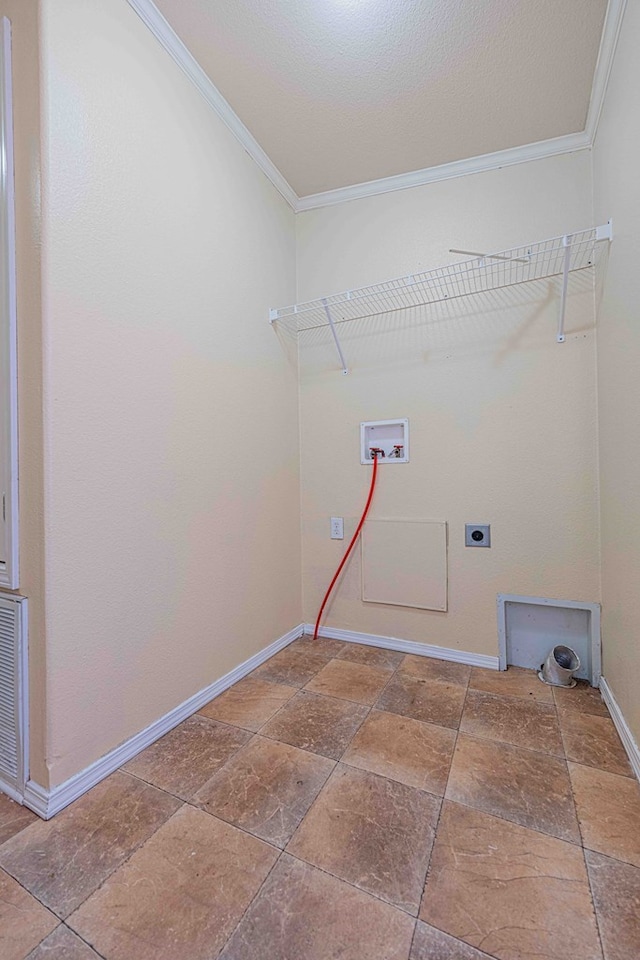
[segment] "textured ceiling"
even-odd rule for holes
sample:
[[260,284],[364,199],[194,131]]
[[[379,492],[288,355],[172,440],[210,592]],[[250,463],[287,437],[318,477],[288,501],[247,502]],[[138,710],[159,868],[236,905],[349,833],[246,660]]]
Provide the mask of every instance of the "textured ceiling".
[[155,0],[156,5],[254,137],[300,196],[403,173],[580,131],[584,128],[607,0],[304,0]]

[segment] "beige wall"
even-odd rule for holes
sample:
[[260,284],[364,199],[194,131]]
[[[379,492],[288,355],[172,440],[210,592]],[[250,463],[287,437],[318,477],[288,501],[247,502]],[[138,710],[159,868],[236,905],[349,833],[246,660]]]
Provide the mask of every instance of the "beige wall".
[[[465,299],[410,316],[393,315],[341,327],[350,374],[342,377],[327,330],[303,334],[300,340],[304,614],[311,622],[345,544],[329,540],[329,516],[345,516],[350,533],[365,499],[370,469],[359,464],[358,431],[360,420],[409,417],[411,432],[411,463],[381,467],[372,516],[449,521],[449,609],[447,614],[360,601],[360,558],[356,552],[325,619],[326,625],[497,655],[496,594],[500,592],[599,601],[595,367],[592,284],[589,276],[572,277],[567,342],[555,344],[558,281],[520,286],[475,299]],[[304,213],[298,216],[298,301],[451,262],[449,247],[494,251],[590,226],[592,219],[589,152],[581,152]],[[491,550],[464,549],[464,521],[492,523]]]
[[58,784],[228,671],[300,622],[299,487],[296,371],[267,322],[269,307],[294,299],[294,215],[124,0],[42,0],[44,181],[43,204],[46,466],[46,546],[48,649],[48,785]]
[[598,376],[601,495],[602,499],[603,672],[637,741],[640,741],[640,511],[637,504],[640,485],[640,445],[637,439],[640,421],[640,329],[639,318],[640,290],[640,183],[638,175],[638,156],[640,152],[640,125],[637,93],[640,83],[638,48],[640,41],[640,6],[636,3],[628,3],[594,151],[594,193],[596,216],[603,220],[614,218],[614,234],[598,315]]
[[16,246],[19,382],[19,422],[20,588],[18,592],[29,597],[29,644],[31,773],[35,780],[47,775],[43,760],[45,753],[46,678],[44,589],[42,359],[42,335],[40,289],[40,116],[37,0],[0,0],[0,15],[11,20],[16,214]]
[[[22,591],[31,602],[32,778],[46,787],[60,783],[306,618],[311,621],[345,544],[329,541],[329,515],[345,516],[347,537],[355,526],[370,476],[357,455],[359,420],[406,416],[411,420],[411,464],[383,467],[372,516],[446,519],[450,526],[449,612],[441,613],[361,603],[359,556],[354,557],[324,621],[329,625],[496,655],[496,592],[600,600],[593,297],[588,278],[572,277],[566,344],[555,344],[558,284],[547,281],[406,316],[355,324],[343,331],[350,375],[343,378],[325,330],[300,337],[300,425],[295,348],[283,331],[279,341],[265,321],[267,308],[450,262],[449,247],[496,249],[577,229],[593,223],[591,155],[581,152],[301,214],[294,215],[123,0],[41,0],[43,179],[42,318],[40,322],[38,26],[36,1],[0,0],[14,30],[21,390],[21,508]],[[601,455],[605,675],[638,737],[637,687],[640,663],[634,651],[639,533],[633,500],[640,464],[632,442],[638,417],[635,264],[638,190],[633,163],[638,12],[629,10],[595,151],[595,221],[617,220],[598,333]],[[464,521],[492,523],[492,550],[464,550]],[[304,611],[301,607],[299,488],[302,492]],[[47,659],[43,641],[46,573]]]

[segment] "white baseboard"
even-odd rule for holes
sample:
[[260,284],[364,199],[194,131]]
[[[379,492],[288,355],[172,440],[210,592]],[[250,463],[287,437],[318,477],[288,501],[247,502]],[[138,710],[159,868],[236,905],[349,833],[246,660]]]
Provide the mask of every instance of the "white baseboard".
[[49,819],[187,718],[195,713],[203,706],[303,634],[305,625],[300,624],[219,679],[194,695],[116,748],[61,784],[48,790],[30,779],[27,784],[22,802],[42,818]]
[[[499,660],[498,656],[485,655],[406,640],[363,633],[354,631],[329,628],[321,628],[318,636],[379,647],[408,654],[413,654],[497,670],[499,669]],[[314,624],[305,624],[305,633],[314,634]]]
[[621,710],[606,680],[601,676],[600,683],[600,690],[605,703],[628,756],[633,770],[637,778],[640,780],[640,749],[633,736]]

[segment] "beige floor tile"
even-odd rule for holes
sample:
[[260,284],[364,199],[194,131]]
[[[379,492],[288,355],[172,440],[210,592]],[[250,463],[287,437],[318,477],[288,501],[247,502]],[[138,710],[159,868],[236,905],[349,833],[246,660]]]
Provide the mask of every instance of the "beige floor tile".
[[288,846],[288,852],[415,915],[417,911],[432,844],[440,803],[435,797],[400,783],[340,764],[325,786]]
[[409,960],[492,960],[486,953],[480,951],[458,939],[452,937],[421,921],[417,921],[416,928]]
[[420,913],[421,919],[500,960],[522,960],[533,957],[548,960],[600,960],[601,954],[582,849],[577,846],[445,800]]
[[460,684],[409,676],[398,671],[385,688],[376,705],[379,709],[409,717],[420,721],[433,723],[455,729],[459,724],[465,698],[466,688]]
[[61,924],[29,954],[26,960],[100,960],[99,955],[67,927]]
[[300,651],[306,654],[310,653],[317,656],[321,656],[328,660],[333,658],[339,656],[347,644],[343,641],[332,638],[319,637],[314,640],[312,635],[306,635],[296,640],[290,645],[288,649]]
[[403,653],[369,645],[349,642],[344,644],[343,651],[336,655],[338,659],[343,659],[355,662],[367,664],[371,666],[379,666],[395,668],[399,665],[403,658]]
[[456,736],[453,730],[394,714],[373,710],[355,736],[343,757],[343,762],[372,772],[440,796],[444,794]]
[[209,960],[218,954],[277,859],[277,850],[261,841],[199,810],[185,805],[87,901],[69,919],[69,924],[101,954],[111,960]]
[[326,656],[305,649],[295,648],[292,644],[268,660],[250,675],[254,679],[265,680],[299,688],[305,685],[327,662]]
[[604,960],[638,960],[640,956],[640,869],[586,850],[585,854],[604,953]]
[[28,808],[17,803],[4,794],[0,793],[0,845],[21,831],[26,827],[38,820],[37,816]]
[[460,725],[460,730],[473,736],[510,743],[519,746],[563,757],[564,753],[555,706],[512,696],[499,696],[469,689]]
[[124,773],[116,772],[48,822],[38,821],[0,847],[0,865],[5,869],[55,913],[64,918],[95,890],[121,863],[174,813],[180,804],[176,799]]
[[584,846],[605,855],[640,867],[640,787],[635,779],[624,777],[595,768],[569,762],[569,769]]
[[399,667],[399,671],[403,674],[429,680],[437,680],[467,686],[471,672],[471,667],[465,664],[449,661],[445,661],[425,656],[411,655],[405,655]]
[[536,671],[510,665],[506,671],[499,671],[476,667],[472,671],[469,685],[471,689],[504,696],[512,696],[549,704],[554,704],[552,687],[542,682],[538,677]]
[[553,696],[558,710],[573,711],[606,717],[610,716],[599,689],[593,688],[587,681],[578,681],[574,688],[552,687]]
[[323,872],[284,854],[270,875],[221,954],[220,960],[407,960],[413,929],[413,920],[404,913]]
[[124,766],[124,770],[186,801],[231,757],[250,739],[252,733],[196,715],[185,720],[174,729],[139,754]]
[[261,680],[254,677],[246,677],[237,683],[199,710],[200,715],[251,731],[256,732],[285,704],[296,691],[296,687]]
[[256,736],[251,742],[225,765],[193,798],[193,803],[205,810],[279,847],[284,847],[335,766],[333,761],[286,744]]
[[286,704],[279,713],[260,730],[262,736],[272,738],[333,759],[339,759],[368,713],[368,707],[348,701],[301,691]]
[[613,722],[610,718],[573,711],[559,711],[560,727],[567,759],[583,764],[600,768],[609,772],[632,777],[633,772]]
[[565,840],[580,844],[581,840],[566,762],[559,758],[504,743],[478,739],[459,734],[446,792],[447,798]]
[[370,705],[374,703],[392,673],[392,667],[375,666],[343,660],[331,660],[305,685],[307,691]]
[[4,960],[24,960],[28,953],[58,925],[58,919],[8,875],[0,869],[0,957]]

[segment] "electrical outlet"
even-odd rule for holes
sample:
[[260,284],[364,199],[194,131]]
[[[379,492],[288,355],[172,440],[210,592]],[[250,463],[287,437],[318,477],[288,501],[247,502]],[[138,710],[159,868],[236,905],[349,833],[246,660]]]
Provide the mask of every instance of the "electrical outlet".
[[331,539],[336,539],[340,540],[344,539],[344,529],[343,518],[339,517],[331,517]]
[[486,524],[468,524],[465,524],[465,546],[470,547],[491,547],[490,529],[490,525]]

